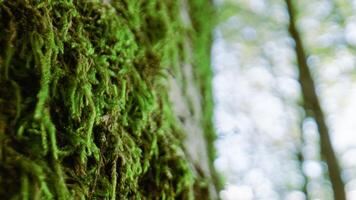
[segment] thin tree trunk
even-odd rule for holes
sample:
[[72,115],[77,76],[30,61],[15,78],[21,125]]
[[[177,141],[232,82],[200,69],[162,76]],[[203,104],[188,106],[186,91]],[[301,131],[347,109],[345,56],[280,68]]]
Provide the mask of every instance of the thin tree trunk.
[[295,22],[295,13],[293,5],[291,0],[286,0],[289,16],[289,32],[291,36],[295,42],[295,49],[298,65],[297,65],[299,72],[299,81],[300,83],[306,112],[312,113],[317,125],[320,137],[320,146],[322,158],[326,161],[328,168],[329,175],[332,186],[333,191],[335,200],[345,200],[346,198],[344,187],[344,184],[341,177],[341,171],[330,139],[328,127],[327,127],[322,109],[320,105],[318,97],[316,93],[315,86],[314,82],[309,69],[306,59],[306,55],[299,32],[298,31]]

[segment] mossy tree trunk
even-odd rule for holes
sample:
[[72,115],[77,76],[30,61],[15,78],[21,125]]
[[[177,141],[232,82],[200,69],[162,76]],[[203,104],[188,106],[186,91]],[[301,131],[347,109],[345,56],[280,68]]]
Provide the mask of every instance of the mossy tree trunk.
[[[197,77],[204,81],[199,87],[209,83],[210,76],[200,72],[210,70],[208,64],[202,65],[195,60],[209,59],[209,53],[203,57],[193,51],[193,58],[187,59],[187,49],[184,45],[188,38],[207,38],[210,30],[198,31],[192,26],[188,27],[182,21],[182,1],[176,0],[161,1],[157,0],[142,1],[120,0],[105,1],[67,0],[47,0],[43,1],[29,0],[0,0],[0,199],[191,199],[202,196],[209,199],[210,193],[200,193],[210,189],[205,182],[210,174],[195,174],[197,170],[183,144],[186,132],[178,122],[169,97],[168,77],[170,73],[178,77],[177,73],[185,61],[193,65]],[[211,99],[210,86],[205,85],[203,90],[199,90],[204,98],[201,102],[202,107],[203,127],[211,126],[211,110],[206,111],[207,105]],[[198,17],[209,17],[211,13],[200,12],[201,16],[190,16],[194,19]],[[212,6],[209,2],[199,1],[200,5]],[[202,47],[205,52],[209,52],[209,43]],[[198,45],[194,41],[201,41],[193,40],[191,48],[194,50]]]

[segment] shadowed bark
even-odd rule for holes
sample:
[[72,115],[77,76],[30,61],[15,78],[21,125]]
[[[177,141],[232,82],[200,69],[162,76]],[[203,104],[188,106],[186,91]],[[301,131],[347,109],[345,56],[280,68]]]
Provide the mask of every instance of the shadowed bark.
[[297,60],[297,65],[299,73],[299,82],[301,86],[302,94],[304,102],[304,108],[307,113],[311,113],[317,124],[318,130],[320,137],[320,146],[322,158],[326,161],[328,168],[329,175],[333,190],[334,194],[334,199],[339,200],[345,200],[346,198],[344,187],[344,184],[341,177],[341,171],[330,139],[329,132],[328,128],[326,124],[324,114],[319,101],[318,97],[316,93],[315,86],[309,67],[307,63],[307,57],[303,45],[302,40],[299,33],[295,23],[296,19],[295,18],[296,14],[291,0],[286,0],[287,7],[289,15],[289,32],[291,36],[295,43],[295,49]]

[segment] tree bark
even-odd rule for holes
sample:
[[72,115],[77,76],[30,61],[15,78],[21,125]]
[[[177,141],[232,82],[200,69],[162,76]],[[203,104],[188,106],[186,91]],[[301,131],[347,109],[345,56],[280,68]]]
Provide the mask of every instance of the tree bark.
[[316,122],[320,138],[320,148],[322,157],[325,161],[327,163],[329,175],[333,190],[334,194],[334,199],[339,200],[346,200],[344,185],[341,175],[341,170],[336,157],[331,141],[328,128],[326,124],[324,114],[319,101],[318,97],[316,93],[315,85],[307,62],[307,57],[303,45],[302,40],[299,33],[295,23],[296,19],[295,10],[293,4],[291,0],[286,0],[287,7],[289,15],[289,32],[291,36],[295,43],[295,49],[297,60],[297,65],[299,73],[299,82],[301,86],[302,94],[304,102],[304,108],[307,113],[311,113]]

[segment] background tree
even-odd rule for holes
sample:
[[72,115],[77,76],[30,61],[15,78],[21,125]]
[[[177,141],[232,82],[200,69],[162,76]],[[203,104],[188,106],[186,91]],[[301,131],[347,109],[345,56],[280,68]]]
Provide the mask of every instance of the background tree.
[[299,84],[300,82],[303,98],[304,106],[306,113],[310,113],[315,120],[317,124],[320,137],[320,147],[322,156],[325,160],[328,166],[329,177],[332,184],[335,199],[339,199],[341,200],[346,199],[346,196],[344,186],[341,175],[341,171],[331,141],[328,128],[326,124],[324,114],[320,105],[318,96],[317,96],[314,82],[307,63],[307,56],[304,49],[303,43],[295,23],[296,19],[296,13],[295,9],[291,0],[286,0],[289,16],[289,32],[295,43],[295,48],[297,60],[297,64],[299,73]]
[[[289,17],[285,1],[275,0],[224,0],[216,4],[221,13],[221,22],[215,30],[215,40],[213,48],[213,62],[215,73],[214,83],[216,103],[216,125],[219,135],[217,144],[218,152],[217,167],[225,175],[228,184],[221,193],[223,198],[230,199],[237,195],[249,199],[318,199],[333,199],[333,189],[328,173],[328,166],[325,159],[321,154],[325,150],[319,136],[317,121],[312,118],[312,112],[301,111],[300,103],[304,102],[295,61],[295,43],[286,27],[289,27]],[[349,1],[338,0],[334,1],[301,1],[293,2],[299,12],[295,22],[308,54],[305,58],[313,80],[315,89],[328,131],[333,150],[340,166],[339,174],[345,183],[345,191],[347,198],[354,197],[355,164],[353,160],[355,141],[352,136],[355,129],[353,123],[355,102],[354,59],[353,51],[354,19],[355,4]],[[303,160],[298,159],[297,153],[304,156]],[[301,122],[301,114],[308,116]],[[305,142],[300,142],[301,132]],[[345,17],[339,22],[341,13]]]

